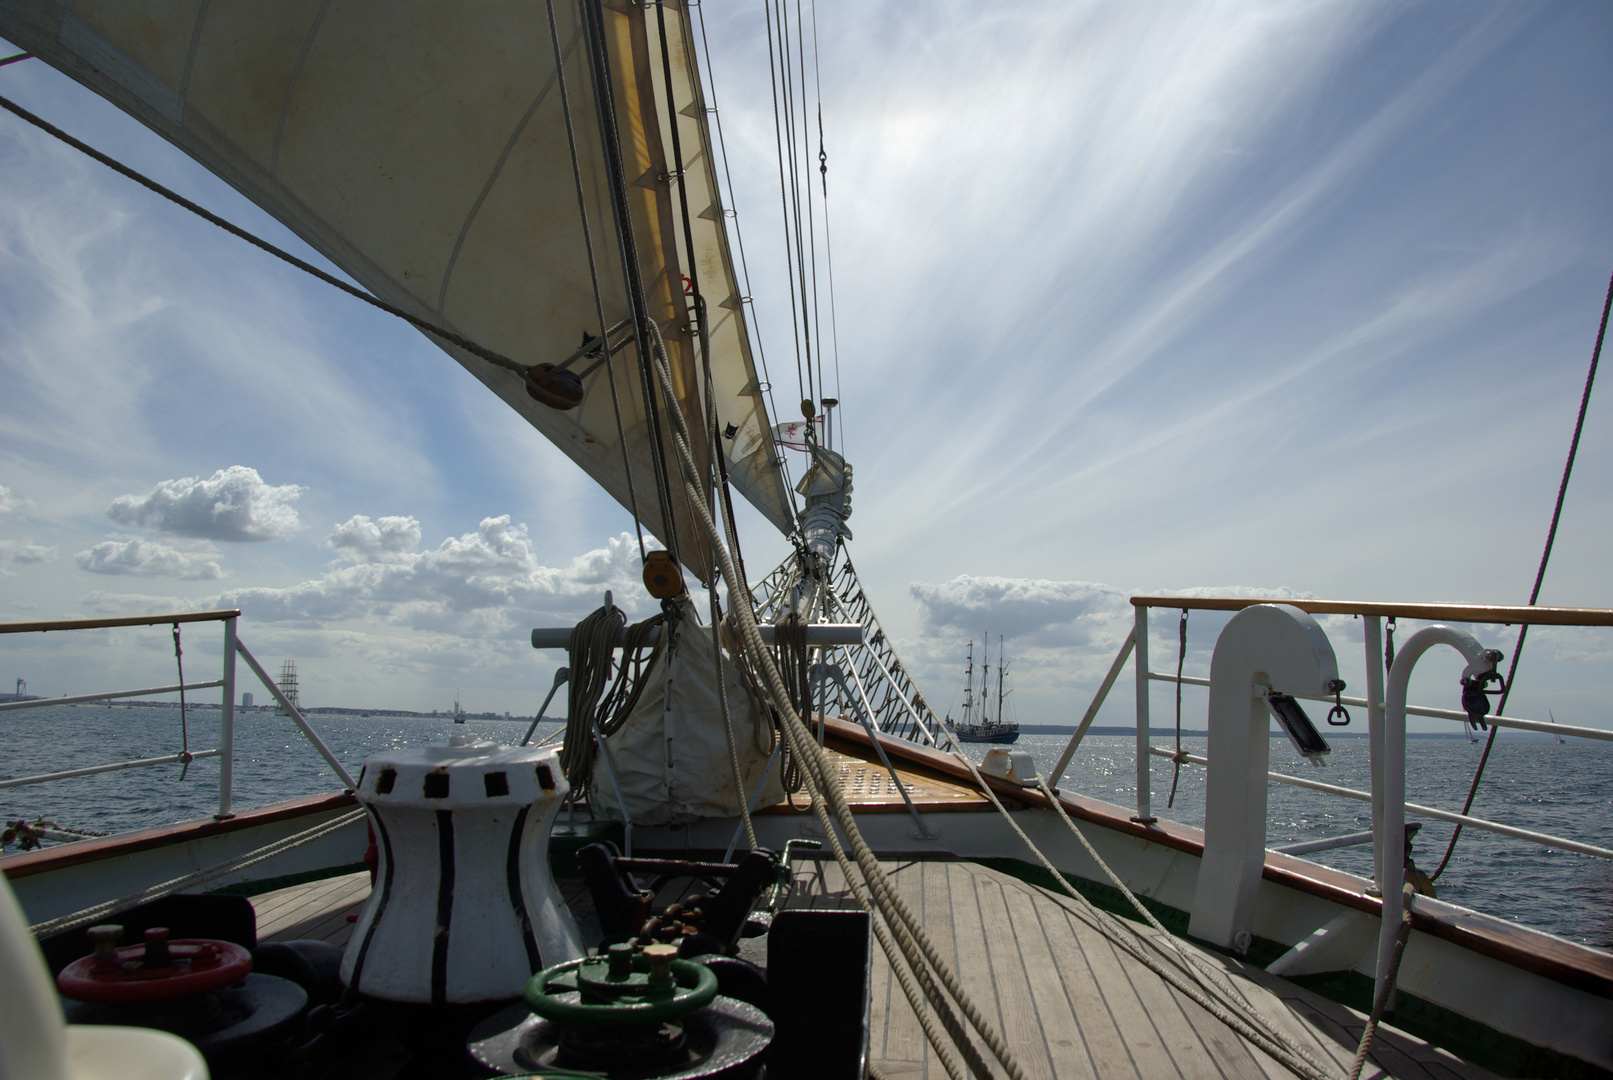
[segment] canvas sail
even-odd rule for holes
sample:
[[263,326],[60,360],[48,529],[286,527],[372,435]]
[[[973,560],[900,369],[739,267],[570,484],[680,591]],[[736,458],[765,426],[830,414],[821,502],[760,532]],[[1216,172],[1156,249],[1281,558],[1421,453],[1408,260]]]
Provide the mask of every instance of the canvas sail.
[[[380,298],[524,364],[564,362],[590,336],[624,323],[621,351],[573,362],[587,392],[580,408],[559,412],[531,398],[519,376],[446,344],[443,348],[627,506],[636,501],[641,521],[705,581],[713,576],[670,449],[670,417],[660,418],[672,497],[664,507],[658,495],[645,377],[631,330],[636,309],[660,326],[701,471],[709,460],[694,285],[703,296],[719,430],[731,482],[780,531],[790,531],[793,515],[749,343],[743,305],[729,253],[686,11],[613,2],[585,9],[575,0],[555,0],[555,35],[544,3],[402,4],[382,0],[81,0],[0,0],[0,33],[126,110],[250,197]],[[607,154],[611,121],[615,124],[619,166]],[[585,242],[577,175],[592,242]],[[674,123],[683,160],[673,159]]]

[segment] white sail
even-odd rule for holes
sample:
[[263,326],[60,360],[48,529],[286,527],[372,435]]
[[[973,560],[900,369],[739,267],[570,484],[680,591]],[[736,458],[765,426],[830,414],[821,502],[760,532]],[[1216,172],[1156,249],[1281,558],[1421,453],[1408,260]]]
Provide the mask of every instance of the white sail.
[[[645,314],[663,330],[685,418],[698,435],[706,430],[693,281],[706,299],[712,380],[729,473],[734,485],[782,532],[794,523],[748,339],[742,300],[730,259],[686,11],[613,2],[596,9],[556,0],[554,36],[544,2],[402,5],[376,0],[80,0],[69,7],[46,0],[0,0],[0,33],[126,110],[246,194],[380,298],[523,364],[559,363],[576,354],[586,335],[626,323],[611,341],[631,340],[633,278],[624,259],[623,231],[630,233]],[[531,398],[520,376],[449,345],[445,349],[624,503],[704,581],[711,578],[671,452],[672,528],[668,531],[658,492],[637,346],[629,342],[605,366],[584,355],[572,363],[587,391],[581,407],[560,412]],[[596,70],[603,55],[618,138],[622,186],[615,195]],[[613,373],[631,471],[625,466],[609,378]],[[672,125],[676,124],[683,161],[673,166]],[[598,280],[604,327],[595,303],[590,247]],[[592,244],[584,243],[578,173]],[[696,459],[705,469],[709,450],[697,436]],[[556,38],[565,62],[556,72]]]

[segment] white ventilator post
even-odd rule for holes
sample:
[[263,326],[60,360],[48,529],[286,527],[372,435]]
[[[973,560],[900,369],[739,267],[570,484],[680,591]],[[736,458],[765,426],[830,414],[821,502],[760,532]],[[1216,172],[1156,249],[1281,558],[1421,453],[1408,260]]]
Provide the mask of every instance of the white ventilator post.
[[1148,607],[1139,604],[1135,609],[1134,638],[1134,656],[1136,680],[1136,760],[1137,782],[1137,814],[1133,821],[1149,824],[1156,820],[1151,812],[1150,770],[1151,764],[1149,751],[1150,729],[1149,700],[1150,686],[1148,652]]
[[1290,605],[1261,604],[1248,607],[1234,615],[1220,634],[1212,657],[1208,717],[1208,762],[1204,850],[1188,933],[1222,947],[1245,947],[1252,932],[1257,896],[1265,861],[1270,716],[1264,699],[1269,692],[1312,695],[1326,693],[1329,682],[1337,678],[1336,658],[1324,632],[1310,615]]
[[1369,758],[1369,789],[1372,794],[1372,806],[1375,887],[1381,890],[1385,879],[1382,866],[1376,861],[1378,853],[1383,850],[1383,838],[1379,828],[1383,819],[1382,804],[1382,766],[1384,682],[1385,676],[1381,616],[1366,614],[1363,618]]
[[219,811],[216,817],[220,820],[232,817],[233,773],[233,715],[235,688],[237,619],[233,617],[224,620],[223,635],[223,658],[221,724],[220,733],[220,782]]
[[[1470,633],[1438,623],[1414,633],[1401,648],[1388,675],[1382,746],[1382,818],[1376,862],[1382,896],[1382,919],[1375,979],[1375,998],[1383,988],[1402,917],[1404,899],[1402,885],[1405,854],[1405,741],[1408,685],[1413,668],[1424,652],[1442,643],[1458,650],[1468,662],[1462,677],[1493,671],[1500,654],[1487,651]],[[1386,1008],[1392,1011],[1392,999]]]

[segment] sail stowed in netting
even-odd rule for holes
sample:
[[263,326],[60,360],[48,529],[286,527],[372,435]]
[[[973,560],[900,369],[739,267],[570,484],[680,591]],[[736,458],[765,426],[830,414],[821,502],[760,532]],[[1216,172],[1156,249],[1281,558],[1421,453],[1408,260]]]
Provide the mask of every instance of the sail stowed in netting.
[[[561,363],[607,329],[621,351],[574,360],[587,392],[582,406],[562,413],[532,399],[519,376],[446,344],[447,351],[627,506],[635,497],[641,519],[704,580],[712,576],[675,472],[669,479],[674,527],[668,536],[655,475],[654,437],[636,343],[632,342],[634,278],[666,341],[680,404],[692,429],[706,429],[693,283],[704,297],[718,424],[731,482],[782,532],[794,524],[729,251],[686,11],[666,8],[666,57],[657,17],[638,5],[606,3],[590,29],[576,0],[556,0],[553,36],[546,4],[400,5],[374,0],[257,3],[184,0],[21,4],[0,0],[0,34],[119,105],[258,203],[378,297],[524,364]],[[613,172],[602,118],[615,121],[620,166]],[[629,465],[625,466],[610,381],[613,374]],[[593,243],[585,243],[577,174]],[[695,440],[702,469],[710,451]],[[683,160],[674,162],[673,123]]]

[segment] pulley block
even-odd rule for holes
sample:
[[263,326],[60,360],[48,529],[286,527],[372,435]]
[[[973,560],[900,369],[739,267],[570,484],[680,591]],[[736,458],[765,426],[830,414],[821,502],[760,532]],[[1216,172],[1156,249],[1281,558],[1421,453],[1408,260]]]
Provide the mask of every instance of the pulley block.
[[57,977],[58,988],[64,996],[79,1001],[109,1004],[150,1002],[194,996],[237,983],[251,973],[251,954],[241,946],[225,941],[197,939],[169,940],[167,927],[147,929],[144,944],[118,948],[116,942],[122,933],[122,926],[108,925],[91,928],[90,935],[95,944],[95,952],[68,965]]
[[581,378],[570,370],[545,363],[528,368],[522,375],[529,396],[543,404],[562,411],[574,409],[584,401],[585,392]]
[[685,590],[685,584],[680,570],[670,554],[663,550],[648,552],[643,569],[643,579],[648,592],[653,598],[665,600],[674,599],[683,594]]

